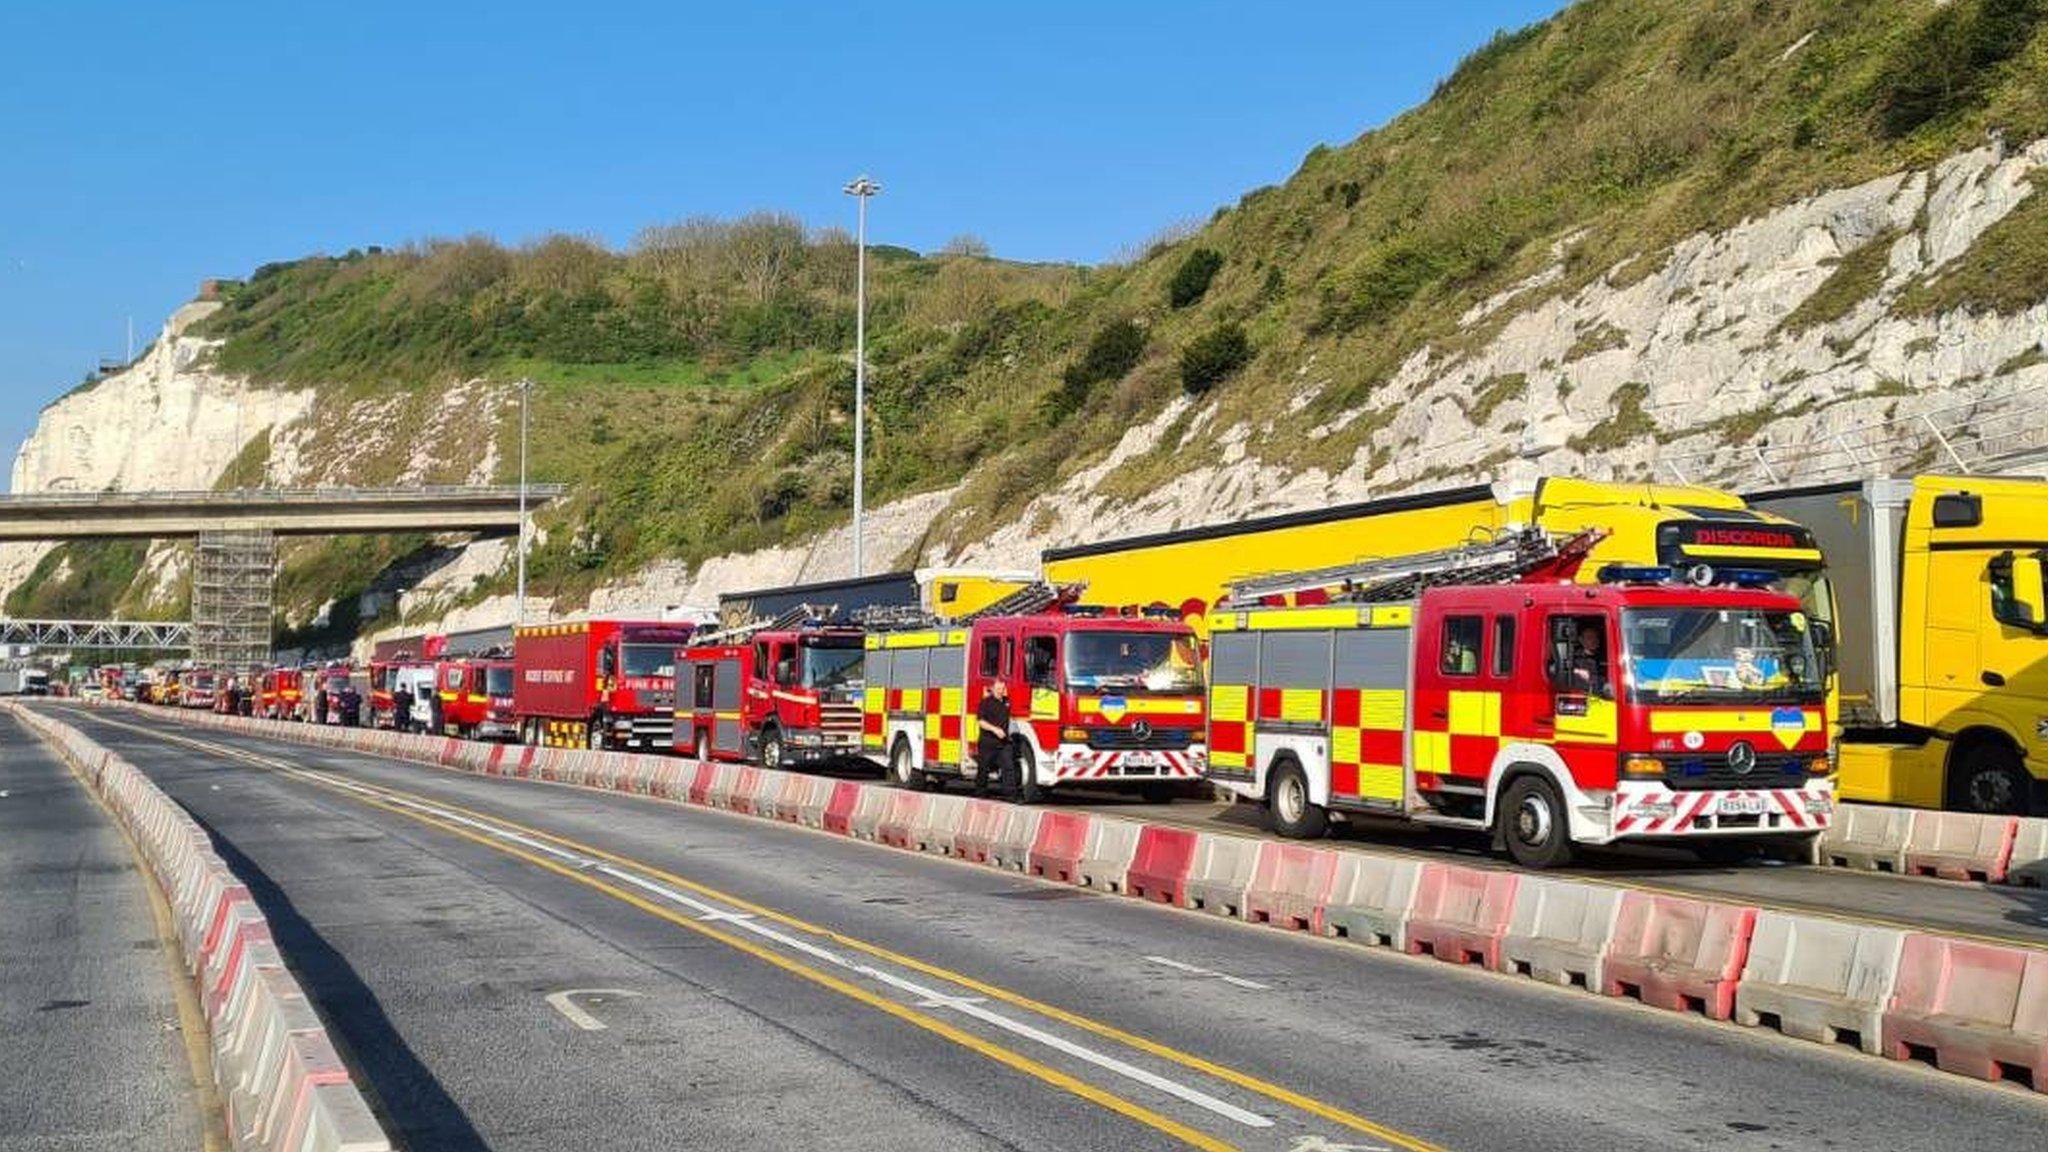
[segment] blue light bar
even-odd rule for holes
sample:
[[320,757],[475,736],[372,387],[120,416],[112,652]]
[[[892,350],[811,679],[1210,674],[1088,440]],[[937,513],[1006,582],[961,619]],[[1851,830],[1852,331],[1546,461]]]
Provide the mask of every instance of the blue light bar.
[[1677,578],[1674,569],[1668,566],[1646,566],[1615,564],[1608,564],[1599,570],[1599,580],[1608,583],[1667,583]]

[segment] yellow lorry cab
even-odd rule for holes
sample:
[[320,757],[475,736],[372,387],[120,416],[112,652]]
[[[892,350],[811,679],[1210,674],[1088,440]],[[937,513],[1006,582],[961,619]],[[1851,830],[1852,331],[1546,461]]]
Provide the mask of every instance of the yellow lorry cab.
[[1560,535],[1597,527],[1607,532],[1579,572],[1581,581],[1594,582],[1606,564],[1733,567],[1771,571],[1802,604],[1824,645],[1832,629],[1832,603],[1821,553],[1808,529],[1780,515],[1751,508],[1738,496],[1707,487],[1599,482],[1549,476],[1532,483],[1467,486],[1049,550],[1042,554],[1044,577],[1053,583],[1086,582],[1091,600],[1117,604],[1168,605],[1206,636],[1206,615],[1236,580],[1264,573],[1293,572],[1411,554],[1488,539],[1509,526],[1533,524]]
[[2043,588],[2043,561],[2048,559],[2048,479],[1924,476],[1868,480],[1751,494],[1749,505],[1810,527],[1832,573],[1841,708],[1840,795],[1844,799],[1993,813],[2048,814],[2048,588]]

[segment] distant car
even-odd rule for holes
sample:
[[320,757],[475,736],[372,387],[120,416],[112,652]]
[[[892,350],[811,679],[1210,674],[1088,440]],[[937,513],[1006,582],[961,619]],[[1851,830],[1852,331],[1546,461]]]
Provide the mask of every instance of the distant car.
[[78,690],[79,699],[90,701],[104,700],[107,695],[105,687],[97,683],[86,683]]

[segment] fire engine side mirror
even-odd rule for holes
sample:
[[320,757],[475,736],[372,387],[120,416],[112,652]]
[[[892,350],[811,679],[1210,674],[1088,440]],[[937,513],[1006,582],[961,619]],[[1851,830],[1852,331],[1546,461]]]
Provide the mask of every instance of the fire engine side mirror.
[[2048,635],[2048,549],[2024,555],[2006,552],[1993,559],[1990,567],[1993,615],[2000,623],[2026,629],[2039,635]]
[[614,649],[606,648],[601,651],[599,663],[600,674],[609,677],[617,674],[617,658]]

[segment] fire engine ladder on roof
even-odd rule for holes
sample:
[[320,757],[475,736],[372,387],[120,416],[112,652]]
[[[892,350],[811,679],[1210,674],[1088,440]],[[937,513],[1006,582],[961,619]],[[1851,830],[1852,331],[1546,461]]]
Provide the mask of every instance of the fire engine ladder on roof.
[[1492,584],[1513,582],[1545,566],[1582,558],[1606,533],[1593,529],[1560,538],[1531,525],[1507,529],[1488,540],[1406,556],[1369,560],[1301,572],[1252,576],[1232,583],[1224,607],[1242,607],[1267,598],[1327,589],[1333,602],[1366,602],[1410,599],[1426,587],[1449,584]]
[[1070,603],[1085,590],[1086,584],[1081,582],[1054,584],[1041,581],[1034,582],[959,618],[962,623],[982,618],[1027,615],[1044,611],[1055,606]]
[[837,604],[815,605],[805,603],[791,608],[771,619],[758,619],[745,624],[691,639],[691,645],[708,645],[737,643],[759,632],[771,630],[790,630],[815,621],[829,621],[837,614]]

